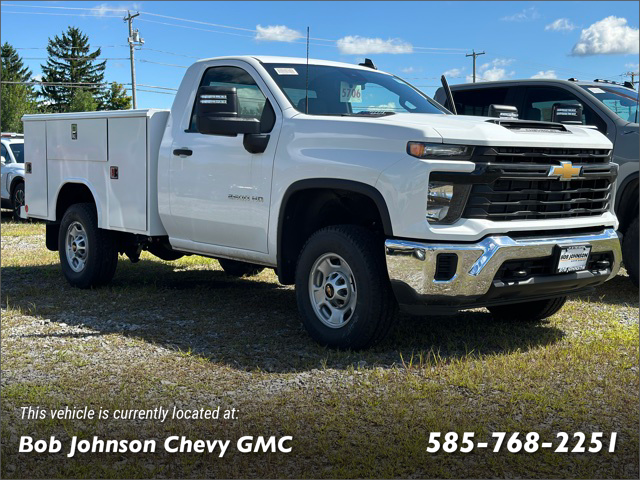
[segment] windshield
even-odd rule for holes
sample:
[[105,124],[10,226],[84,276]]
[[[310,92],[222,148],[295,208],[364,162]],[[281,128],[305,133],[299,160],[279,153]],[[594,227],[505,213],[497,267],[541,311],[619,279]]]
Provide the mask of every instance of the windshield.
[[[315,115],[357,115],[380,116],[398,113],[421,113],[444,114],[445,112],[426,96],[403,81],[391,75],[367,70],[319,65],[309,65],[308,82],[308,113]],[[306,113],[306,87],[307,77],[305,64],[265,64],[266,69],[295,108],[302,113]]]
[[9,146],[17,163],[24,163],[24,144],[22,143],[10,143]]
[[591,86],[582,85],[582,87],[598,98],[602,103],[624,120],[629,122],[638,123],[638,93],[626,88],[611,86]]

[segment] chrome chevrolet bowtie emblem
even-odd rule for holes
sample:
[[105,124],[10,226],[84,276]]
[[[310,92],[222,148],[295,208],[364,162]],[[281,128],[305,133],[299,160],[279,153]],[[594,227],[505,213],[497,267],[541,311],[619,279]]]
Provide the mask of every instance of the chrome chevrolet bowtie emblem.
[[559,166],[551,166],[548,175],[549,176],[559,177],[559,180],[564,181],[568,181],[575,177],[579,177],[582,171],[582,167],[574,167],[571,162],[559,162],[562,164]]

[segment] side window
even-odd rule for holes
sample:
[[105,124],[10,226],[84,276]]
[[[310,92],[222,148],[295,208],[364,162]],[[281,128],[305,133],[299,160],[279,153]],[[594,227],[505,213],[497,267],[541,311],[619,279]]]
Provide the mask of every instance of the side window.
[[0,144],[1,146],[1,156],[5,158],[6,163],[10,163],[11,161],[11,159],[4,144]]
[[523,113],[521,118],[528,120],[543,121],[552,121],[552,106],[557,103],[581,104],[583,108],[582,124],[586,125],[595,125],[601,132],[606,133],[606,124],[592,109],[572,93],[561,88],[549,87],[529,87],[527,91],[524,103]]
[[454,101],[456,105],[457,113],[461,115],[488,116],[488,112],[490,104],[497,104],[504,105],[507,97],[508,88],[482,88],[475,90],[458,90],[453,93]]
[[[275,115],[272,107],[250,74],[243,69],[238,67],[228,66],[222,66],[218,67],[212,67],[206,70],[199,86],[211,86],[234,87],[237,89],[238,106],[240,115],[248,117],[257,118],[261,120],[261,132],[268,133],[272,129],[275,122]],[[195,102],[192,111],[191,121],[188,132],[196,132],[195,117]]]

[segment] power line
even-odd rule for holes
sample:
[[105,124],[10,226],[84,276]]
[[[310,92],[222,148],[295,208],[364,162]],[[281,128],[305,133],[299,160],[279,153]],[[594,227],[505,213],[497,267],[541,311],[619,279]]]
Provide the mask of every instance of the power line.
[[187,69],[188,68],[190,68],[187,66],[158,62],[151,61],[143,59],[138,59],[137,61],[141,63],[147,63],[161,65],[165,66],[169,66]]
[[4,3],[4,6],[18,7],[29,8],[41,8],[50,9],[71,10],[98,11],[109,11],[126,12],[126,9],[118,9],[107,7],[95,7],[91,8],[83,7],[67,7],[61,6],[39,5],[34,5],[16,4]]
[[36,15],[59,16],[63,16],[84,17],[89,17],[112,18],[121,18],[117,15],[111,15],[89,14],[72,14],[44,12],[27,12],[7,11],[3,11],[2,14],[19,14]]
[[139,51],[148,51],[167,54],[170,55],[183,57],[195,59],[199,59],[202,57],[199,57],[183,54],[166,51],[162,50],[154,49],[146,47],[142,47],[144,48],[139,49]]
[[[145,15],[197,24],[246,32],[258,33],[257,29],[220,24],[160,14],[149,12],[141,11],[140,14]],[[127,11],[123,9],[105,8],[99,9],[99,8],[65,7],[56,7],[41,5],[33,5],[28,8],[42,8],[47,9],[52,8],[68,10],[81,10],[95,12],[99,10],[106,11],[117,11],[123,12]],[[443,51],[447,50],[463,52],[467,49],[443,47],[431,47],[411,46],[416,50],[438,50]],[[324,42],[337,43],[337,39],[314,38],[309,39]],[[145,19],[146,22],[156,23],[185,28],[190,27],[180,25],[168,24]],[[203,31],[210,31],[214,33],[231,34],[231,32],[224,32],[205,30]],[[255,39],[255,35],[245,35],[235,34],[240,36],[244,36]],[[289,43],[307,43],[304,41],[294,41]],[[335,46],[333,45],[313,44],[317,46]],[[4,4],[7,6],[21,6],[16,4]],[[433,53],[431,52],[412,52],[415,53]],[[97,16],[107,16],[98,14]],[[28,12],[19,12],[22,13],[30,13]],[[68,14],[60,14],[63,15],[70,15]]]
[[[128,57],[98,57],[94,58],[82,57],[21,57],[21,59],[28,60],[46,60],[50,59],[55,60],[66,60],[87,61],[93,61],[116,60],[128,60]],[[10,58],[8,57],[0,57],[3,59]]]
[[[19,50],[45,50],[48,48],[46,47],[13,47],[14,49]],[[98,49],[109,48],[119,48],[128,47],[128,45],[106,45],[104,46],[96,46],[91,48],[95,48]],[[71,46],[65,48],[74,49],[82,49],[87,47],[76,47]]]

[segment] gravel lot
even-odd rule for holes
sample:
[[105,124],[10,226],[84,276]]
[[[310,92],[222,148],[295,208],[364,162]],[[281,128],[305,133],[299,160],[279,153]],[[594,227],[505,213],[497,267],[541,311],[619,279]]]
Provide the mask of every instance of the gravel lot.
[[[71,477],[332,477],[443,477],[639,478],[638,349],[638,294],[624,273],[591,294],[573,298],[565,308],[548,321],[539,324],[497,323],[482,308],[453,317],[419,318],[403,316],[385,343],[367,352],[334,352],[313,344],[298,321],[293,289],[279,285],[270,270],[250,279],[235,280],[226,277],[215,260],[189,256],[171,264],[147,255],[135,266],[121,258],[113,285],[99,290],[80,291],[68,287],[61,274],[56,253],[45,250],[43,224],[14,224],[2,213],[2,360],[2,476],[20,478]],[[198,438],[235,439],[243,435],[293,435],[293,453],[285,455],[228,453],[223,459],[207,454],[83,454],[70,459],[58,454],[26,455],[16,453],[20,435],[92,438],[162,439],[174,434]],[[476,439],[489,439],[492,431],[538,431],[543,439],[557,442],[556,432],[618,432],[616,454],[556,454],[549,450],[526,455],[480,451],[469,454],[426,454],[428,431],[476,431]],[[65,405],[98,409],[153,408],[237,408],[238,420],[196,421],[68,421],[21,419],[21,406],[61,408]]]

